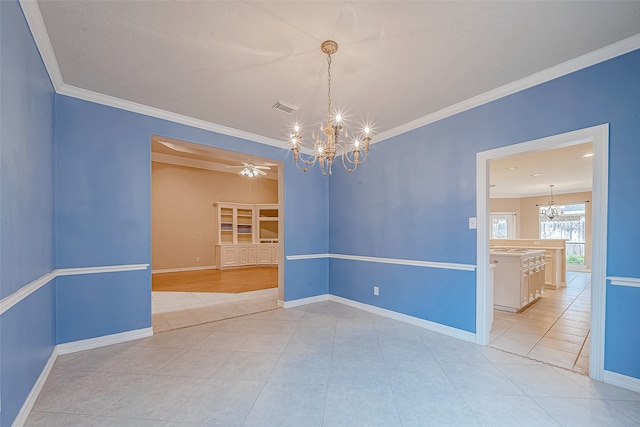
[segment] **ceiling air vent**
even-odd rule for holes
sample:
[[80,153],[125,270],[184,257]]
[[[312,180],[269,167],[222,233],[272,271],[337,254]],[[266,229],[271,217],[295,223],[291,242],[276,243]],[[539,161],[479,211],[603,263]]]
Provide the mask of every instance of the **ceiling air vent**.
[[297,111],[301,108],[292,104],[284,102],[285,101],[278,100],[272,107],[277,110],[281,111],[285,113],[290,114],[295,111]]

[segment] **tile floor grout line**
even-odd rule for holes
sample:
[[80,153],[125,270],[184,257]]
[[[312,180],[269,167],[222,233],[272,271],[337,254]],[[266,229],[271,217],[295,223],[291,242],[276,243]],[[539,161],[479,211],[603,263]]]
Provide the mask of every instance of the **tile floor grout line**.
[[[529,354],[551,330],[562,317],[573,305],[584,292],[591,284],[591,280],[589,280],[551,325],[549,326],[547,330],[527,351],[525,355],[514,353],[507,350],[489,345],[489,347],[508,353],[516,355],[563,369],[569,370],[571,372],[577,372],[584,375],[584,372],[574,371],[577,361],[582,350],[582,347],[570,369],[539,360],[529,355]],[[524,319],[520,319],[492,340],[493,341],[510,331]],[[568,289],[568,285],[580,277],[577,275],[568,281],[565,289]],[[583,342],[583,348],[586,341],[586,336]],[[554,299],[555,295],[548,300]],[[590,331],[586,332],[588,337]],[[558,351],[562,351],[564,350],[556,349]]]
[[[581,355],[585,345],[589,337],[590,333],[590,329],[591,325],[589,320],[589,329],[584,339],[580,349],[577,354],[575,359],[573,363],[571,371],[576,372],[574,370]],[[587,285],[586,285],[578,295],[574,301],[575,302],[583,293],[588,287],[589,289],[591,285],[591,281],[590,279]],[[573,301],[572,303],[569,307],[573,306]]]
[[[536,347],[555,325],[564,315],[578,299],[582,294],[591,284],[591,280],[590,280],[575,297],[567,307],[563,311],[553,323],[534,345],[529,350],[527,353],[527,357],[529,357],[529,353]],[[571,372],[576,372],[572,369],[574,369],[580,355],[579,351],[575,359],[571,365],[570,369],[547,362],[533,358],[530,359],[558,368],[566,369]],[[567,283],[567,286],[572,282],[577,279],[578,276],[576,276]],[[589,322],[589,331],[591,331],[591,322]],[[559,351],[563,351],[564,350],[556,349]],[[587,332],[587,336],[590,334]],[[586,342],[586,336],[585,339]],[[584,347],[584,341],[583,344]]]
[[[590,280],[581,291],[575,297],[571,302],[562,312],[558,317],[547,330],[535,343],[527,352],[527,356],[540,342],[549,332],[576,301],[585,289],[590,285]],[[567,287],[573,280],[576,280],[577,276],[571,280],[567,283]],[[572,370],[575,365],[575,360],[572,368]]]
[[587,340],[588,340],[590,333],[590,329],[587,333],[580,349],[573,364],[572,370],[572,372],[575,367],[581,355]]

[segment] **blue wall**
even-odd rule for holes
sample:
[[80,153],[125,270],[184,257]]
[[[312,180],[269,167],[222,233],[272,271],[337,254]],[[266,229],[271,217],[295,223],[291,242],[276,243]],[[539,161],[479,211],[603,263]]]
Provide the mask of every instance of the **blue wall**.
[[[285,163],[285,198],[285,231],[284,254],[289,255],[318,254],[327,254],[329,247],[329,217],[328,196],[329,182],[318,169],[312,169],[305,173],[300,172],[289,157]],[[303,260],[285,261],[285,301],[289,301],[319,295],[323,295],[329,293],[329,261],[325,258]]]
[[[150,184],[150,141],[153,134],[251,154],[285,162],[285,211],[284,254],[313,253],[326,253],[328,246],[328,182],[319,174],[298,172],[289,162],[289,151],[89,102],[58,95],[56,105],[56,257],[58,268],[137,264],[150,263]],[[143,328],[151,326],[151,299],[150,270],[136,272],[60,277],[58,281],[58,343],[62,343]],[[302,270],[300,262],[285,262],[285,301],[328,293],[328,264],[321,262],[307,263]],[[310,221],[317,227],[308,233]]]
[[[285,150],[55,94],[17,2],[4,1],[0,3],[0,91],[1,140],[0,149],[0,297],[4,298],[55,268],[150,263],[150,136],[155,134],[285,161],[285,224],[284,255],[335,253],[470,264],[475,264],[476,232],[468,229],[467,218],[475,215],[475,158],[476,152],[610,122],[609,218],[608,227],[608,275],[640,277],[640,268],[634,248],[640,233],[636,219],[640,148],[640,50],[521,92],[374,145],[368,162],[349,176],[337,167],[331,180],[323,177],[316,169],[304,174],[296,170]],[[0,316],[0,367],[1,425],[11,424],[56,344],[150,327],[150,271],[145,271],[58,277]],[[469,272],[331,259],[285,261],[285,301],[330,293],[468,331],[475,331],[475,274]],[[640,379],[640,338],[636,325],[640,323],[640,289],[607,286],[605,369]],[[380,286],[380,297],[372,297],[372,285]]]
[[[374,145],[367,163],[353,175],[335,174],[330,183],[330,252],[335,253],[471,264],[476,263],[476,231],[468,229],[468,217],[475,217],[476,196],[475,159],[478,152],[610,122],[610,148],[607,274],[611,276],[640,277],[636,246],[640,238],[640,228],[636,212],[639,208],[640,169],[637,165],[640,153],[640,51],[636,51],[445,119]],[[475,331],[475,276],[466,272],[388,265],[374,265],[357,261],[332,260],[330,272],[331,293],[469,331]],[[640,289],[608,286],[605,351],[605,369],[640,379],[640,334],[636,326],[640,323]],[[373,284],[380,284],[380,297],[372,298]]]
[[[0,133],[0,298],[5,298],[52,270],[54,265],[54,91],[18,3],[2,1],[0,5],[0,116],[1,120]],[[1,402],[0,425],[10,425],[45,365],[55,346],[55,280],[33,293],[0,316],[0,390]]]

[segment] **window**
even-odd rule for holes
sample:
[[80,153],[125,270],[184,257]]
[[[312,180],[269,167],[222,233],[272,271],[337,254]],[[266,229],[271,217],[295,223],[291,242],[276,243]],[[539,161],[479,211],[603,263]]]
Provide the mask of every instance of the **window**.
[[585,203],[578,203],[576,204],[558,205],[557,207],[560,213],[552,220],[541,214],[540,217],[540,239],[567,239],[566,256],[567,264],[580,265],[585,265]]
[[516,213],[497,213],[490,213],[491,227],[491,239],[516,239],[515,226],[515,221]]

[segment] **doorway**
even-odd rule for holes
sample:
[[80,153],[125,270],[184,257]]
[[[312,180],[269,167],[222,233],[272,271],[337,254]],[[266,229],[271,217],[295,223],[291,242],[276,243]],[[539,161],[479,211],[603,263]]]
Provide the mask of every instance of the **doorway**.
[[[156,332],[255,313],[276,308],[284,293],[282,251],[284,232],[284,211],[283,206],[284,180],[282,163],[271,159],[216,148],[160,136],[151,135],[152,185],[151,217],[152,279],[152,324]],[[253,174],[242,173],[249,164]],[[233,214],[227,218],[229,208]],[[232,236],[233,240],[228,242],[227,236]]]
[[539,152],[591,142],[593,146],[593,161],[592,204],[593,214],[592,229],[593,241],[591,287],[590,345],[589,376],[597,380],[603,381],[604,365],[604,343],[606,248],[608,153],[608,124],[512,145],[483,152],[477,154],[477,237],[477,274],[476,339],[479,344],[486,346],[489,342],[493,311],[491,279],[491,270],[489,264],[489,240],[490,236],[489,207],[489,161],[529,152]]

